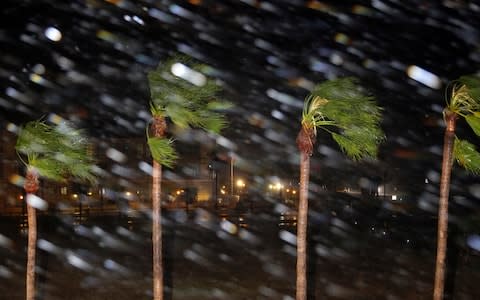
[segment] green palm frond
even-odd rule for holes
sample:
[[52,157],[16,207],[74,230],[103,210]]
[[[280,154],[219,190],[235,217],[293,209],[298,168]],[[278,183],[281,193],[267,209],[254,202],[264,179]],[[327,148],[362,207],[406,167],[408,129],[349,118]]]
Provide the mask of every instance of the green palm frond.
[[479,117],[475,115],[471,114],[466,116],[465,115],[465,119],[474,132],[477,136],[480,136],[480,117]]
[[457,80],[453,81],[452,84],[450,99],[447,102],[447,108],[451,111],[456,113],[464,117],[470,114],[478,115],[480,111],[480,78],[473,76],[462,76]]
[[349,137],[347,137],[343,135],[335,133],[332,133],[332,137],[337,143],[345,154],[354,160],[358,160],[363,157],[362,156],[362,146],[354,140]]
[[465,140],[461,140],[456,137],[454,145],[454,156],[458,163],[467,170],[475,174],[480,174],[480,153],[476,150],[474,145]]
[[[372,96],[365,95],[364,91],[359,87],[355,78],[349,77],[330,80],[315,86],[310,95],[306,99],[302,117],[302,125],[313,129],[316,134],[316,127],[325,129],[332,134],[333,139],[337,142],[344,153],[355,160],[368,157],[375,157],[377,153],[377,147],[385,138],[380,126],[382,110],[376,103]],[[337,129],[334,133],[333,128]]]
[[222,101],[218,101],[214,100],[209,102],[208,102],[206,106],[206,109],[210,111],[218,111],[225,110],[229,109],[233,107],[233,104],[230,102]]
[[302,125],[308,128],[313,128],[315,135],[316,133],[316,128],[323,126],[331,125],[335,125],[335,122],[327,119],[324,115],[322,111],[322,107],[328,103],[328,100],[311,94],[307,96],[307,97],[304,103],[304,106],[302,114]]
[[480,78],[474,75],[468,75],[464,76],[462,76],[457,80],[471,89],[476,89],[480,88]]
[[81,180],[81,181],[90,182],[94,182],[95,180],[95,172],[93,166],[88,164],[82,163],[78,163],[70,166],[68,173]]
[[17,139],[16,148],[17,151],[26,155],[35,153],[36,154],[49,153],[51,149],[59,145],[60,141],[58,135],[53,128],[44,123],[40,121],[32,121],[34,122],[29,122],[22,127],[19,135]]
[[198,127],[200,127],[204,129],[213,133],[219,134],[223,128],[224,129],[227,125],[227,122],[223,115],[217,113],[213,113],[208,111],[206,112],[210,115],[207,117],[203,117],[198,124]]
[[30,162],[29,165],[35,168],[38,172],[40,176],[53,180],[58,181],[62,181],[65,176],[65,170],[63,164],[59,161],[52,158],[46,157],[42,158],[36,159]]
[[195,125],[199,123],[199,117],[195,110],[189,109],[185,107],[178,103],[171,103],[165,107],[165,112],[167,116],[169,116],[173,123],[183,129],[188,128],[192,125]]
[[20,131],[17,139],[16,150],[27,157],[26,164],[36,168],[41,176],[54,180],[60,180],[66,176],[71,175],[87,181],[94,181],[93,168],[94,162],[92,158],[88,153],[88,142],[81,130],[75,129],[65,122],[52,126],[40,121],[33,121],[27,123]]
[[201,73],[205,66],[201,64],[194,63],[193,60],[185,56],[175,56],[175,57],[160,65],[154,70],[148,74],[151,96],[151,108],[152,114],[160,114],[169,118],[173,123],[182,128],[199,127],[213,132],[217,132],[226,125],[226,119],[218,112],[232,107],[230,103],[217,100],[216,98],[220,88],[215,81],[203,75],[206,79],[205,84],[198,86],[182,78],[176,76],[171,73],[171,68],[173,64],[180,63],[187,66],[191,69]]
[[332,136],[339,145],[341,149],[346,155],[354,160],[359,160],[363,158],[370,158],[374,159],[377,155],[378,151],[378,146],[383,140],[383,135],[382,131],[378,128],[374,128],[358,127],[354,126],[343,130],[341,134],[333,133],[332,132]]
[[163,165],[169,167],[173,166],[178,157],[176,152],[172,145],[173,141],[171,139],[156,137],[147,137],[147,141],[154,160]]

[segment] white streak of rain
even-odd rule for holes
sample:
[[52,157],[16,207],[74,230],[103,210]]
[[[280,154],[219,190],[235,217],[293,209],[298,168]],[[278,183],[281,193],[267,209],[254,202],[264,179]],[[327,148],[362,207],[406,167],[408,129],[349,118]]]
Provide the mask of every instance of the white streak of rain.
[[39,197],[33,194],[27,194],[27,203],[33,207],[40,210],[45,210],[48,208],[48,204],[46,201]]
[[11,248],[13,246],[13,242],[7,237],[1,234],[0,235],[0,247],[9,248]]
[[179,63],[174,63],[171,68],[171,72],[176,76],[181,78],[197,86],[203,86],[207,83],[207,78],[201,73],[194,70],[183,64]]
[[111,159],[117,162],[122,163],[126,161],[127,159],[126,155],[119,151],[113,148],[109,148],[106,152],[106,156]]
[[44,239],[39,239],[37,244],[38,248],[50,253],[56,254],[60,254],[61,253],[61,249],[52,243]]
[[90,264],[80,257],[72,252],[69,251],[67,254],[67,259],[68,261],[71,265],[88,272],[89,270],[90,272],[93,268]]
[[297,243],[297,236],[290,232],[285,230],[281,230],[279,233],[279,236],[282,240],[287,242],[293,245],[296,245]]

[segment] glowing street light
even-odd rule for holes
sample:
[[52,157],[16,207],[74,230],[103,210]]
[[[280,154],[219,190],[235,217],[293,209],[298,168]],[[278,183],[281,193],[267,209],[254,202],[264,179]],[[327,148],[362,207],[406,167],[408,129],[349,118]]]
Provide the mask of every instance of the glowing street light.
[[245,183],[242,179],[238,179],[236,183],[237,187],[242,188],[243,188],[247,185]]

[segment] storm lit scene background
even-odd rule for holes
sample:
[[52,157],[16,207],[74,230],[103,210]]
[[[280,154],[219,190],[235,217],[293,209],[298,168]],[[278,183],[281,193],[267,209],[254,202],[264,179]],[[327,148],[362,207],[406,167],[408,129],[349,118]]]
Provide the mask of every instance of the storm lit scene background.
[[0,299],[191,300],[229,299],[321,300],[480,299],[480,109],[480,1],[405,1],[195,0],[181,1],[159,0],[2,0],[0,8]]

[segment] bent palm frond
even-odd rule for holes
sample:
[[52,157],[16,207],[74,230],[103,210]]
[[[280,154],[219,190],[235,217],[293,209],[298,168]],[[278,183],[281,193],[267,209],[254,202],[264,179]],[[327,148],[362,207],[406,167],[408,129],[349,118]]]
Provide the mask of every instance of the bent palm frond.
[[88,143],[82,131],[75,129],[65,122],[52,126],[40,121],[33,121],[27,123],[20,131],[17,139],[16,150],[27,157],[27,164],[31,167],[36,168],[40,175],[47,178],[58,181],[63,179],[66,175],[71,175],[85,181],[93,182],[95,178],[93,173],[94,161],[88,152]]
[[304,109],[302,115],[302,126],[309,128],[313,128],[316,135],[316,128],[323,128],[332,134],[333,139],[338,143],[342,151],[354,160],[371,157],[372,158],[377,155],[377,147],[385,138],[380,126],[382,110],[376,103],[372,96],[365,95],[363,91],[357,84],[357,79],[350,77],[326,81],[316,86],[311,93],[306,99]]
[[159,163],[165,166],[169,167],[173,167],[174,163],[178,159],[178,155],[172,145],[173,140],[165,138],[155,137],[148,137],[147,140],[153,159]]
[[472,114],[477,116],[480,111],[480,78],[473,76],[463,76],[458,79],[452,82],[451,94],[449,99],[447,101],[447,108],[451,111],[456,113],[464,117]]
[[480,153],[476,149],[474,145],[465,140],[461,140],[457,138],[455,140],[453,153],[455,158],[459,165],[463,167],[468,171],[475,174],[480,174]]
[[[219,112],[232,107],[230,103],[217,100],[217,95],[221,89],[214,80],[209,78],[201,72],[206,67],[201,64],[195,63],[190,58],[183,56],[175,56],[164,64],[160,64],[156,69],[148,74],[152,102],[151,103],[151,111],[153,115],[160,115],[170,118],[172,122],[181,128],[199,127],[208,131],[217,133],[227,125],[225,117]],[[179,63],[185,70],[185,76],[181,77],[177,76],[172,73],[172,67]],[[193,76],[201,78],[201,84],[197,85],[188,80]]]

